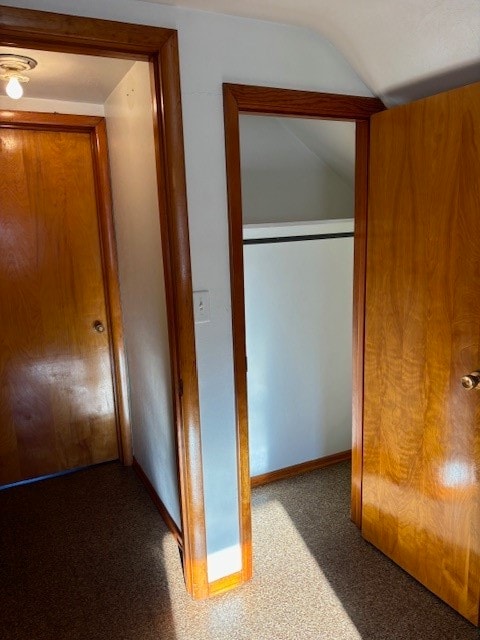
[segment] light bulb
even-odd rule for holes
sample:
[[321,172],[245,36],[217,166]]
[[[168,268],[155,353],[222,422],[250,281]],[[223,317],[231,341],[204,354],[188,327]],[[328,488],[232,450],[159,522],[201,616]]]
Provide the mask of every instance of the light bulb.
[[18,99],[22,97],[23,93],[23,89],[17,77],[13,75],[9,80],[6,87],[6,92],[9,97],[13,99]]

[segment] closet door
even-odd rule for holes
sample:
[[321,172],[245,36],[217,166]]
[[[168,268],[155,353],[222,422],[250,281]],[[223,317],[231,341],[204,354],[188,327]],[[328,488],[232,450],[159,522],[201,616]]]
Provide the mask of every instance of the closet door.
[[479,386],[480,348],[480,87],[479,83],[377,114],[372,118],[367,255],[364,434],[362,535],[470,621],[478,625],[480,589],[480,514],[479,503],[480,441],[480,395]]

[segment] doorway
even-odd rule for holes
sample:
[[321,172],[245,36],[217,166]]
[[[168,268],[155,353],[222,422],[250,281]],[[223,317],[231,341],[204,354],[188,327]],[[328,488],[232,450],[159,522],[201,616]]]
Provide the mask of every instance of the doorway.
[[[0,41],[1,45],[84,55],[141,60],[148,63],[152,80],[151,102],[155,145],[155,169],[158,187],[157,193],[164,260],[165,290],[167,302],[173,413],[176,431],[181,509],[181,540],[186,587],[194,598],[205,597],[208,591],[206,562],[200,439],[199,432],[198,385],[196,369],[190,260],[189,252],[181,109],[177,36],[174,30],[13,8],[3,7],[0,25]],[[126,373],[124,365],[120,373],[125,377]]]
[[349,459],[351,443],[351,391],[354,183],[355,149],[355,123],[338,121],[249,115],[241,114],[240,119],[246,332],[250,471],[253,487]]
[[325,119],[352,122],[356,123],[355,146],[355,210],[353,324],[352,485],[352,519],[359,527],[360,521],[361,491],[361,452],[363,384],[363,331],[365,275],[369,120],[371,115],[385,108],[379,99],[288,90],[272,88],[224,84],[224,105],[226,148],[227,182],[230,235],[230,258],[235,388],[236,394],[238,477],[240,513],[240,536],[242,551],[242,570],[238,580],[240,584],[252,577],[251,505],[250,498],[251,484],[249,460],[246,345],[243,242],[243,223],[240,151],[240,128],[239,119],[241,114],[251,114]]

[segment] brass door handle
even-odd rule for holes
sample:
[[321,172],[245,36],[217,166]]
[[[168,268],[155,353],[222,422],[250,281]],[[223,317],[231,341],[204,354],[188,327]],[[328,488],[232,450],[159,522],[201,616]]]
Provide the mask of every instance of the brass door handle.
[[471,373],[462,377],[461,379],[461,383],[464,388],[468,390],[471,390],[479,387],[480,383],[480,371],[475,371]]
[[95,331],[99,333],[103,333],[105,330],[105,328],[103,324],[100,320],[96,320],[93,324],[93,327]]

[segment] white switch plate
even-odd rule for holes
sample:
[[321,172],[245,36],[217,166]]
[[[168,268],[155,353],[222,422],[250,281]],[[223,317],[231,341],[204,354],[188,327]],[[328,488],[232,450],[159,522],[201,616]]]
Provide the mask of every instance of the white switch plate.
[[205,323],[210,322],[210,305],[209,292],[206,290],[199,291],[193,291],[194,311],[194,319],[195,323]]

